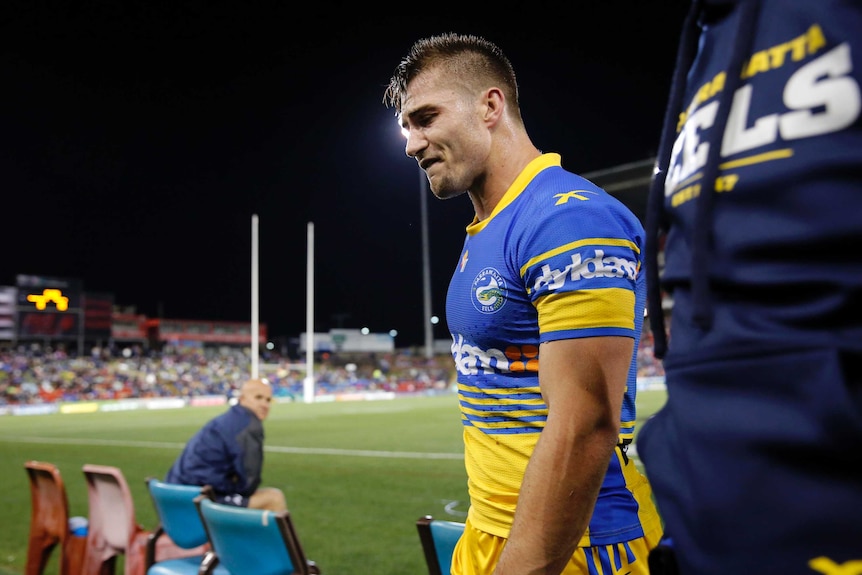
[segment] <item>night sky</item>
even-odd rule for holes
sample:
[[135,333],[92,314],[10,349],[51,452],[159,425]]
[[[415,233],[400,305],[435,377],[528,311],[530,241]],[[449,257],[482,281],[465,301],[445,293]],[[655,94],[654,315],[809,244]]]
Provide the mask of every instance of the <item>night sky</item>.
[[[294,337],[305,330],[307,224],[315,223],[315,331],[339,327],[399,331],[397,345],[421,344],[424,335],[419,172],[416,162],[406,157],[394,112],[383,105],[383,92],[394,67],[418,37],[449,31],[482,35],[499,44],[516,68],[527,129],[539,149],[561,153],[564,167],[580,174],[647,159],[655,155],[686,1],[650,2],[635,1],[473,3],[396,3],[368,10],[355,3],[213,2],[138,3],[110,1],[49,3],[12,0],[0,8],[0,210],[4,243],[0,285],[14,285],[17,273],[81,279],[85,291],[113,293],[117,304],[136,307],[139,313],[170,318],[251,320],[251,218],[259,215],[259,310],[271,337]],[[444,202],[428,195],[433,313],[444,318],[445,291],[473,211],[466,195]],[[448,338],[444,320],[434,331],[435,338]]]

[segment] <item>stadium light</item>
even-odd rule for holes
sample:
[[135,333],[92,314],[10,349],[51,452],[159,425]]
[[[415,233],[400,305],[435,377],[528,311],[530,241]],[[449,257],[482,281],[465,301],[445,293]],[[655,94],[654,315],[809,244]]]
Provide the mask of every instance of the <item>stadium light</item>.
[[[419,177],[421,228],[423,276],[423,321],[426,359],[431,359],[433,355],[433,325],[438,322],[437,316],[432,316],[431,305],[431,290],[430,257],[427,198],[429,193],[427,176],[421,168],[417,166]],[[410,133],[399,124],[400,133],[406,140]]]
[[432,320],[437,316],[432,316],[431,305],[431,285],[430,262],[427,197],[429,192],[427,176],[422,169],[418,167],[420,183],[421,227],[422,243],[423,275],[423,307],[425,346],[425,357],[430,360],[433,356],[433,328],[432,323],[437,323]]

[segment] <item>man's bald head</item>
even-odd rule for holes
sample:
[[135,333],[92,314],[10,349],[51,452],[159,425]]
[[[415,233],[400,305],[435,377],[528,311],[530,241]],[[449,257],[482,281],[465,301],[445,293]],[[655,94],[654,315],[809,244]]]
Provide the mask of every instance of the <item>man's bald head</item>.
[[263,378],[253,378],[245,381],[240,389],[239,404],[251,410],[261,421],[265,420],[268,415],[272,398],[272,390],[268,381]]

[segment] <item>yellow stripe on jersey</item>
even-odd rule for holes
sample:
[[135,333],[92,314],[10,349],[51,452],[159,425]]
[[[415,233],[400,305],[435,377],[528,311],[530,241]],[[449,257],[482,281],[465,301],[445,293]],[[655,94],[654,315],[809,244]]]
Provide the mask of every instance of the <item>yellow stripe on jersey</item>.
[[[493,389],[494,394],[497,394],[499,400],[501,396],[511,395],[536,394],[540,393],[540,389],[538,385],[523,387],[502,388],[489,384],[489,388]],[[485,393],[487,390],[481,387],[473,385],[468,385],[458,381],[457,383],[458,391],[464,394],[478,394]]]
[[635,292],[621,288],[602,288],[561,293],[549,294],[538,299],[536,305],[538,312],[540,333],[593,328],[621,328],[634,330],[634,319],[632,311],[635,307]]
[[472,426],[493,433],[505,433],[505,430],[518,430],[522,433],[532,428],[536,433],[544,427],[547,416],[547,407],[537,386],[513,388],[495,388],[483,391],[482,387],[459,384],[458,389],[461,408],[462,420]]
[[[547,415],[547,409],[541,397],[536,398],[519,402],[511,406],[507,410],[504,403],[492,403],[488,401],[473,402],[468,398],[461,397],[462,402],[469,402],[469,406],[462,404],[462,412],[467,414],[479,416],[510,417],[521,417],[541,415]],[[489,410],[482,407],[492,406],[495,409]]]
[[634,440],[634,428],[636,424],[636,421],[632,420],[621,421],[619,438],[621,442],[628,443]]
[[586,238],[563,245],[536,256],[530,259],[521,267],[519,273],[523,279],[527,269],[545,260],[554,256],[586,246],[594,245],[598,247],[607,246],[616,246],[627,247],[631,249],[636,253],[640,253],[640,249],[632,240],[612,238]]
[[[479,400],[462,396],[459,397],[462,401],[462,411],[476,415],[492,415],[497,416],[504,415],[508,417],[522,417],[528,415],[546,414],[547,408],[541,396],[533,398],[525,399],[516,402],[496,401],[491,398]],[[493,407],[490,411],[482,408],[489,406]]]
[[486,227],[490,221],[516,199],[540,172],[550,167],[561,167],[561,156],[556,153],[545,153],[531,161],[522,171],[508,189],[488,217],[480,221],[476,217],[471,224],[467,226],[467,230],[468,235],[474,235]]
[[[516,429],[521,430],[521,433],[538,433],[546,426],[546,419],[527,422],[513,419],[513,420],[489,422],[473,419],[469,422],[472,427],[480,430],[497,431],[507,429]],[[533,417],[535,414],[526,411],[525,416]]]

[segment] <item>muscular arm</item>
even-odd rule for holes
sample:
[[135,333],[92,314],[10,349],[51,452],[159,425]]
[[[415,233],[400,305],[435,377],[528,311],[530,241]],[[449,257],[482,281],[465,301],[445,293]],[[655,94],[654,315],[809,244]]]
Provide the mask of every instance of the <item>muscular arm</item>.
[[621,406],[634,345],[633,339],[624,337],[593,337],[549,342],[541,344],[539,376],[541,390],[549,411],[546,424],[526,469],[510,536],[495,571],[495,575],[557,575],[565,567],[589,523],[598,494],[618,437]]

